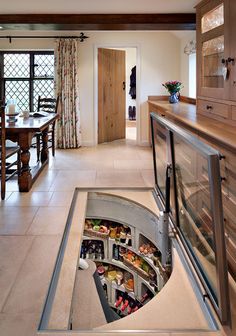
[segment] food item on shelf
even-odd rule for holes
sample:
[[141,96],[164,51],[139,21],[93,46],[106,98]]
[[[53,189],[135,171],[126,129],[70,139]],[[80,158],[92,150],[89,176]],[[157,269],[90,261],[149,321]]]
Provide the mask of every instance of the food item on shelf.
[[123,297],[121,296],[119,296],[115,303],[115,307],[119,307],[123,301]]
[[99,227],[100,223],[101,225],[102,219],[91,219],[90,221],[93,226],[97,226],[98,225]]
[[116,229],[118,228],[114,227],[111,226],[110,229],[110,234],[109,235],[111,239],[115,239],[116,235]]
[[126,311],[124,310],[128,307],[129,303],[128,299],[126,299],[123,304],[121,308],[121,311]]
[[157,285],[157,277],[155,271],[151,268],[150,268],[148,273],[149,275],[149,284],[154,287]]
[[122,227],[118,226],[117,225],[116,234],[115,240],[118,242],[120,241],[120,236],[121,228]]
[[155,246],[148,243],[149,244],[142,244],[139,248],[139,252],[147,257],[151,258],[152,257],[154,252],[157,250]]
[[99,265],[97,268],[98,275],[102,278],[104,277],[105,269],[103,266],[104,265]]
[[121,231],[120,234],[120,243],[125,244],[126,242],[126,233],[123,231]]
[[156,267],[158,266],[159,262],[161,262],[161,252],[159,250],[155,250],[157,251],[154,251],[152,258],[153,262]]
[[132,246],[132,240],[131,235],[129,232],[126,236],[126,243],[128,246]]
[[104,259],[104,246],[102,242],[98,240],[83,240],[81,248],[81,257],[83,258],[92,259],[96,259],[100,260]]
[[93,226],[91,220],[86,219],[85,222],[85,229],[92,229]]
[[107,276],[108,280],[111,281],[115,280],[116,276],[116,273],[118,273],[114,270],[110,271],[108,271]]
[[133,263],[135,265],[133,266],[140,267],[141,267],[142,263],[142,260],[140,258],[136,258],[138,259],[135,259]]
[[125,283],[124,282],[124,287],[129,291],[134,291],[134,281],[132,278],[130,279]]
[[128,251],[128,252],[125,257],[127,258],[125,259],[127,259],[131,262],[133,262],[135,259],[135,253],[131,251]]
[[113,259],[115,260],[119,260],[119,245],[114,244],[113,247]]
[[149,272],[150,268],[150,266],[145,262],[143,262],[142,267],[142,268],[147,274]]
[[122,278],[123,280],[123,272],[119,271],[117,271],[116,276],[117,285],[120,286],[121,284]]
[[123,261],[123,258],[126,253],[126,251],[127,251],[125,247],[121,246],[119,246],[119,260],[122,261]]
[[106,226],[102,225],[101,225],[99,229],[99,232],[104,233],[108,233],[108,228]]
[[94,232],[95,231],[99,231],[100,227],[101,226],[96,225],[94,226],[93,227]]

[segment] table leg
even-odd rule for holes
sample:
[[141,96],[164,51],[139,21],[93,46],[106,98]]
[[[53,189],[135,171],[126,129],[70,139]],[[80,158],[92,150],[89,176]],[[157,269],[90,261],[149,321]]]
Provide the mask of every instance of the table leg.
[[21,161],[22,165],[21,167],[21,171],[18,179],[19,189],[21,192],[25,192],[29,191],[32,185],[32,175],[31,175],[29,163],[30,159],[30,149],[32,138],[32,134],[30,133],[24,133],[26,134],[21,133],[19,136],[19,144],[21,152]]
[[42,164],[46,162],[47,160],[48,162],[48,152],[49,154],[48,149],[48,128],[47,128],[42,131],[42,143],[41,160]]

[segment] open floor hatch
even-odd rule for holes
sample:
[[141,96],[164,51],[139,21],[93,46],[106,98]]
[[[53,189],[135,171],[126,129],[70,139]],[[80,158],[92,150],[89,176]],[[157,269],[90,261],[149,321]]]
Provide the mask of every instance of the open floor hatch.
[[[208,331],[216,329],[214,315],[209,307],[208,300],[203,301],[203,294],[199,285],[195,280],[178,241],[174,234],[163,229],[163,225],[168,225],[161,217],[165,216],[156,204],[152,189],[95,190],[87,189],[79,189],[75,192],[62,243],[38,331],[46,330],[52,333],[61,330],[69,332],[96,331],[102,334],[106,331],[134,330],[150,332],[156,331],[179,330]],[[83,270],[84,264],[80,262],[81,258],[86,260],[89,267]]]
[[152,114],[151,115],[154,173],[155,179],[155,188],[98,189],[92,188],[76,189],[72,203],[38,331],[46,330],[51,333],[61,331],[78,333],[131,332],[183,332],[188,331],[199,332],[216,330],[223,325],[230,325],[230,310],[226,256],[219,166],[220,154],[171,122]]

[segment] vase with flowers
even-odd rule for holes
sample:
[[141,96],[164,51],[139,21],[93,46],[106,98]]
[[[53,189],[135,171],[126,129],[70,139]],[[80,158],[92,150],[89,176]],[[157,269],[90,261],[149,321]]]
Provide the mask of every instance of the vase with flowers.
[[182,87],[182,83],[179,81],[169,81],[162,84],[168,91],[170,95],[169,100],[170,103],[178,103],[179,101],[179,93]]

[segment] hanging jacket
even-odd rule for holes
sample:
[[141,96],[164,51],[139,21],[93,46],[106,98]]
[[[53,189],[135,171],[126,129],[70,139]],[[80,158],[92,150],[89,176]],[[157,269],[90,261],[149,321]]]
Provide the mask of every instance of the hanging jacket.
[[129,94],[130,94],[132,99],[136,99],[136,66],[135,66],[131,69],[130,82],[130,87]]

